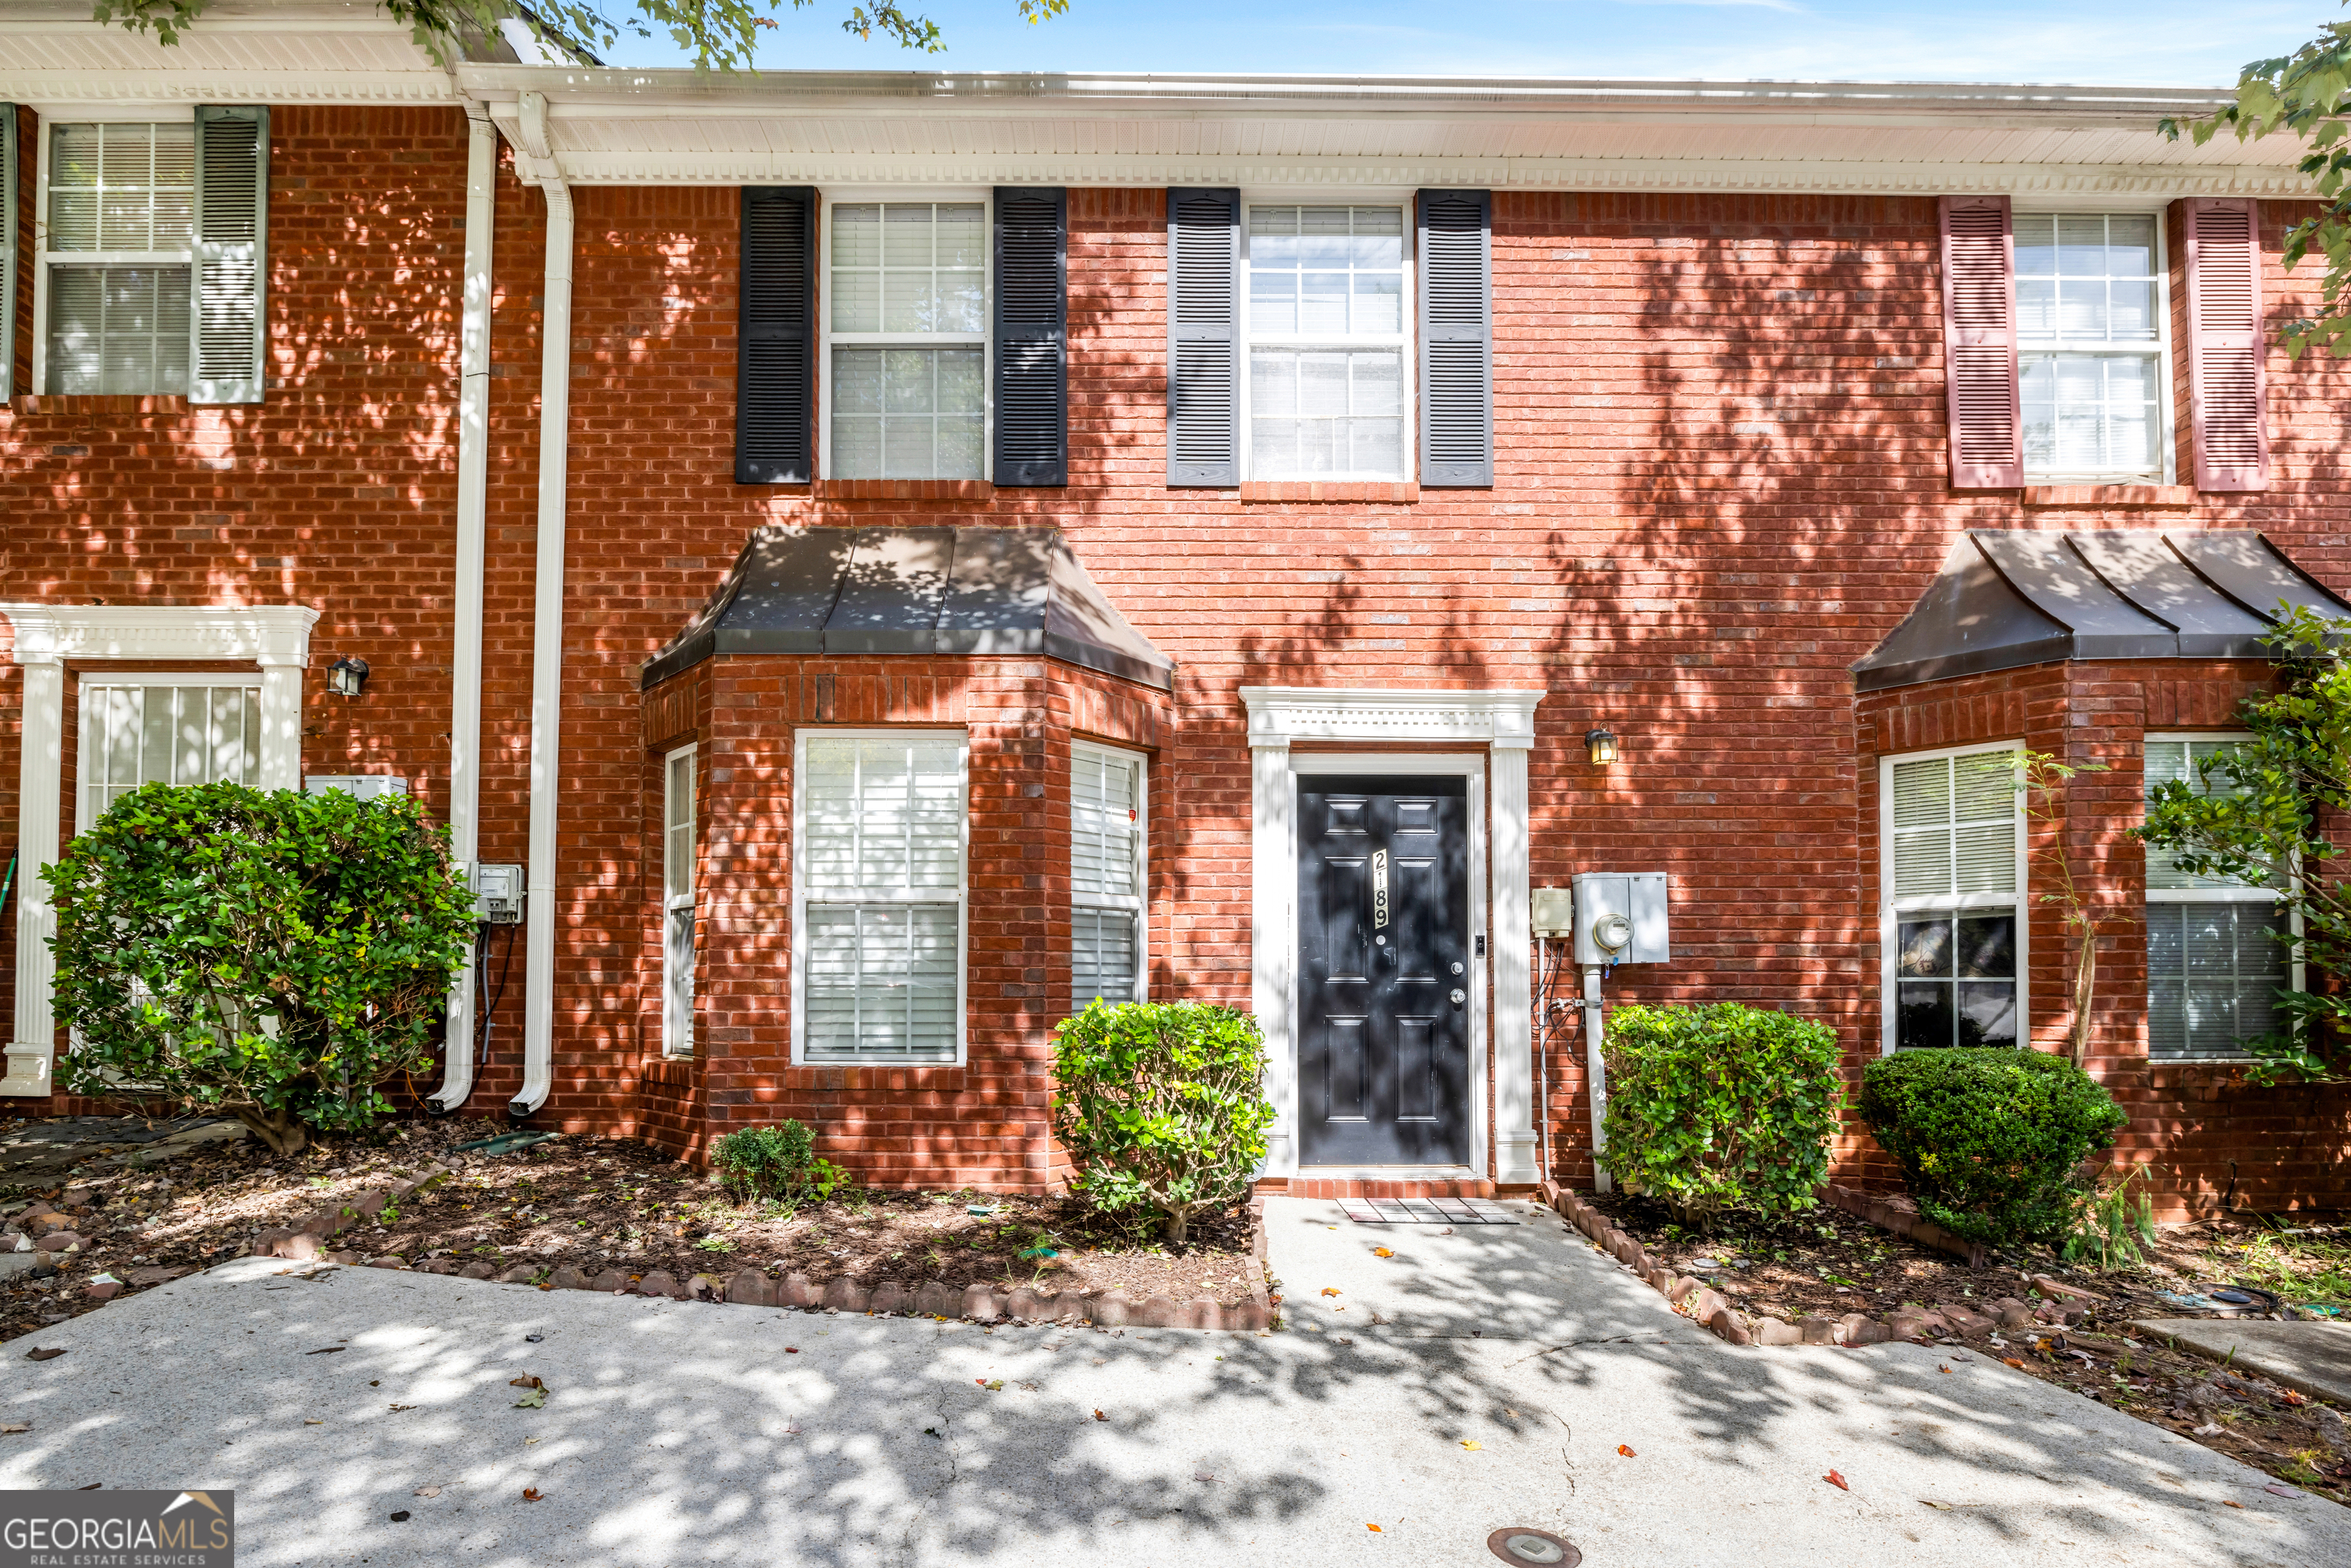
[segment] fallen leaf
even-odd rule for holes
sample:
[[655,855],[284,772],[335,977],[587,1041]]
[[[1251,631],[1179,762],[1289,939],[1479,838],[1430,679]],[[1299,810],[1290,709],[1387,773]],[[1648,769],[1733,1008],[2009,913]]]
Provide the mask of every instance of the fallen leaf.
[[66,1354],[66,1349],[62,1347],[37,1348],[27,1353],[26,1359],[37,1362],[50,1360]]
[[786,1347],[785,1354],[799,1354],[798,1347]]
[[533,1387],[516,1402],[514,1407],[530,1409],[543,1408],[546,1403],[547,1392],[544,1387]]
[[1107,1420],[1107,1416],[1103,1411],[1098,1408],[1093,1411],[1093,1418],[1099,1422]]
[[1619,1444],[1615,1451],[1621,1456],[1629,1458],[1637,1457],[1635,1450],[1626,1445]]
[[1001,1391],[1005,1386],[1005,1380],[999,1378],[987,1381],[982,1385],[991,1392]]
[[305,1426],[319,1425],[324,1424],[321,1419],[306,1419],[302,1422]]
[[329,1354],[339,1354],[349,1347],[337,1345],[319,1349],[305,1353],[306,1356]]
[[2011,1357],[2001,1357],[2002,1364],[2018,1370],[2022,1370],[2024,1364],[2021,1359]]
[[1214,1481],[1216,1478],[1212,1472],[1201,1471],[1196,1471],[1194,1478],[1196,1482],[1208,1483]]
[[1383,1532],[1381,1527],[1375,1523],[1367,1523],[1367,1530],[1373,1532]]
[[2308,1494],[2291,1487],[2276,1483],[2272,1483],[2264,1486],[2262,1490],[2268,1493],[2291,1500],[2303,1498]]
[[0,1425],[0,1435],[15,1435],[30,1431],[30,1423],[8,1423]]
[[509,1380],[509,1386],[535,1389],[544,1387],[542,1380],[535,1375],[525,1375]]
[[438,1496],[443,1489],[437,1484],[416,1488],[412,1494],[418,1497],[431,1498]]
[[1850,1490],[1848,1484],[1839,1472],[1833,1469],[1823,1476],[1823,1479],[1841,1490]]
[[1374,1249],[1374,1255],[1383,1259],[1391,1258],[1395,1255],[1393,1249],[1384,1247]]
[[414,1409],[419,1406],[412,1405],[404,1405],[393,1404],[389,1406],[390,1411],[395,1413]]
[[1482,1451],[1482,1445],[1477,1440],[1461,1440],[1460,1447],[1468,1451]]
[[1947,1375],[1951,1374],[1951,1368],[1946,1364],[1938,1364],[1938,1372]]
[[2223,1505],[2237,1509],[2242,1510],[2244,1505],[2232,1500],[2222,1500]]
[[1919,1500],[1925,1507],[1940,1511],[1949,1511],[1951,1507],[1949,1503],[1929,1500]]
[[1338,1297],[1343,1293],[1336,1288],[1322,1288],[1321,1294],[1325,1297]]
[[521,1494],[521,1500],[527,1502],[535,1502],[542,1500],[542,1495],[537,1488],[525,1488]]
[[541,1437],[534,1436],[524,1439],[525,1446],[532,1446],[541,1442]]

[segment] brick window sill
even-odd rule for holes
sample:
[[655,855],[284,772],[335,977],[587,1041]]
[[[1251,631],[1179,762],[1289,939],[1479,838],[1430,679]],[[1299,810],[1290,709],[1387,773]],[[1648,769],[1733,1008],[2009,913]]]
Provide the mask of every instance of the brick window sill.
[[2126,508],[2183,507],[2194,505],[2198,492],[2190,486],[2115,485],[2066,485],[2059,486],[2027,486],[2022,492],[2022,505],[2028,507],[2095,507]]
[[1242,502],[1325,503],[1415,503],[1420,499],[1420,487],[1416,482],[1388,483],[1289,481],[1244,483],[1239,488]]
[[994,497],[996,486],[986,481],[837,479],[819,482],[810,488],[816,497],[830,499],[950,500],[987,501]]

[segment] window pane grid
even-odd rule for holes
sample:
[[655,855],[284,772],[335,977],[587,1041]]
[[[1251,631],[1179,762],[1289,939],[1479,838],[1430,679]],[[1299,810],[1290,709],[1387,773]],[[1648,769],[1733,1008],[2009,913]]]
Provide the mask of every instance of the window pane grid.
[[2241,1055],[2245,1040],[2278,1028],[2278,994],[2291,984],[2287,947],[2267,935],[2275,918],[2273,907],[2260,902],[2152,904],[2147,908],[2148,1032],[2150,1057],[2173,1059]]
[[964,791],[960,745],[950,738],[812,738],[806,744],[799,870],[804,891],[804,1060],[815,1061],[953,1060],[957,1036]]
[[2018,797],[2015,751],[1998,750],[1896,763],[1892,772],[1893,897],[1898,902],[2015,894]]
[[1405,462],[1404,237],[1401,208],[1258,204],[1249,208],[1248,329],[1249,335],[1250,472],[1253,478],[1401,478]]
[[2162,471],[2160,357],[2165,326],[2155,217],[2144,214],[2019,214],[2014,221],[2017,300],[2026,465],[2034,472],[2158,476]]
[[1074,748],[1071,765],[1071,1009],[1079,1011],[1097,998],[1114,1003],[1139,999],[1142,899],[1141,867],[1143,842],[1141,758],[1082,747]]
[[831,210],[828,255],[831,347],[831,472],[841,478],[977,479],[984,476],[987,210],[980,203],[869,203],[835,204]]
[[50,253],[188,252],[192,242],[193,187],[193,128],[192,124],[99,123],[56,125],[52,135],[46,248]]
[[186,392],[191,340],[189,267],[97,265],[51,267],[49,279],[47,392],[59,395],[178,394]]
[[835,346],[832,351],[832,471],[841,478],[969,479],[980,477],[983,452],[985,350],[979,348],[897,348]]
[[240,686],[152,686],[91,685],[84,709],[89,728],[80,744],[87,821],[95,821],[120,797],[146,782],[188,785],[223,780],[252,787],[257,783],[260,731],[258,689]]

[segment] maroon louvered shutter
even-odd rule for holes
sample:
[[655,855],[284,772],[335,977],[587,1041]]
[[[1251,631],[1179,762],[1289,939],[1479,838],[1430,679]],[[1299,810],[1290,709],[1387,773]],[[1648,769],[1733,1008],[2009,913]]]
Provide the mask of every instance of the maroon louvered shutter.
[[1945,332],[1952,484],[1960,488],[2011,488],[2023,484],[2011,204],[2007,197],[1944,197],[1940,203]]
[[2204,491],[2238,492],[2264,490],[2268,482],[2268,449],[2265,428],[2257,204],[2252,199],[2189,199],[2183,203],[2187,243],[2188,321],[2196,488]]

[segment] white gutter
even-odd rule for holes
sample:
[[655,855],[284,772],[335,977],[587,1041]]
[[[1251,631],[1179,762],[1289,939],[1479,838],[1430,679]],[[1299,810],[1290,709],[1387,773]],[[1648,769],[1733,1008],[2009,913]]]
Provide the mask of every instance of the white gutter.
[[[482,648],[488,432],[489,336],[497,134],[485,109],[468,102],[469,143],[461,329],[457,482],[455,513],[453,684],[448,819],[454,856],[471,876],[477,861]],[[475,1072],[474,974],[470,959],[455,980],[448,997],[443,1082],[428,1099],[429,1107],[445,1113],[458,1109],[471,1094]]]
[[[509,1115],[527,1118],[543,1104],[551,1088],[557,833],[563,624],[573,211],[569,188],[559,177],[541,175],[540,186],[547,205],[538,522],[533,632],[533,672],[529,768],[528,862],[526,887],[526,996],[523,1084],[509,1105]],[[543,108],[537,122],[538,143],[528,151],[545,157]],[[526,143],[534,116],[525,108]]]

